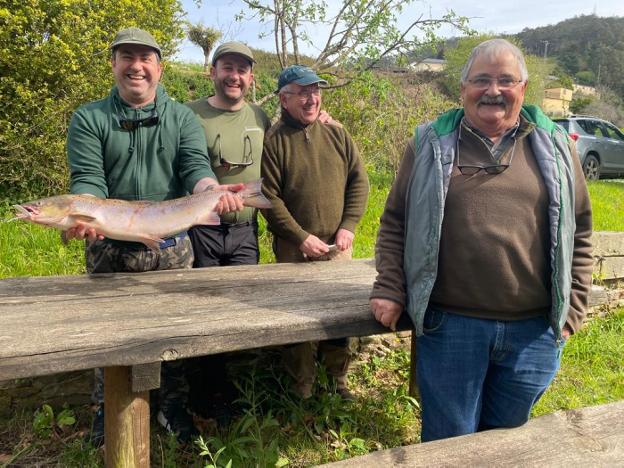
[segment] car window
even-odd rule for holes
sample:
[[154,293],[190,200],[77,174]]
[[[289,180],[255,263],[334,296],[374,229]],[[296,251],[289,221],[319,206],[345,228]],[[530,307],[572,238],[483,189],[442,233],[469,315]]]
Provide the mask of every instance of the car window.
[[593,135],[594,133],[594,126],[593,126],[591,121],[585,120],[576,120],[577,124],[587,133]]
[[555,122],[562,127],[568,132],[570,131],[569,127],[570,127],[569,121],[565,120],[566,121],[560,120],[556,120]]
[[603,129],[603,133],[609,138],[615,139],[619,140],[624,141],[624,136],[621,131],[614,126],[610,124],[606,123],[603,123],[602,127]]
[[581,123],[582,121],[585,126],[581,125],[586,132],[591,135],[602,138],[606,135],[602,132],[600,122],[592,120],[583,120],[578,122]]

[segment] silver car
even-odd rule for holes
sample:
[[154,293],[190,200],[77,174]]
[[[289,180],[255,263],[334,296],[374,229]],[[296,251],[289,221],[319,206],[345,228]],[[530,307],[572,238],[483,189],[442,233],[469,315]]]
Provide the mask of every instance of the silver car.
[[615,177],[624,175],[624,135],[616,126],[609,122],[595,117],[578,115],[573,115],[567,118],[559,118],[553,120],[563,127],[576,142],[577,149],[582,165],[585,176],[589,181],[609,176]]

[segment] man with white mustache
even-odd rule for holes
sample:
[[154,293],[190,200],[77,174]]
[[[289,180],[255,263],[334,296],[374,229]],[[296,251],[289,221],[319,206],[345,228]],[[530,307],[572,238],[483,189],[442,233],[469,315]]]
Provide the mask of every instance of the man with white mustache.
[[376,247],[377,276],[369,302],[374,316],[382,324],[393,329],[404,310],[412,321],[416,335],[417,377],[421,401],[423,442],[490,429],[519,426],[527,422],[531,409],[555,377],[565,340],[580,328],[587,309],[593,263],[591,253],[591,207],[578,156],[571,138],[535,106],[522,106],[529,75],[521,50],[504,39],[491,39],[474,48],[461,74],[461,95],[464,108],[451,110],[432,122],[418,126],[414,138],[410,140],[382,216]]

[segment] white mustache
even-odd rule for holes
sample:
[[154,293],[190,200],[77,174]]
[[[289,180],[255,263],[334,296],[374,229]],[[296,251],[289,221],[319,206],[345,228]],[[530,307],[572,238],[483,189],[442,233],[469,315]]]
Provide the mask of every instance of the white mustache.
[[484,95],[479,99],[478,104],[501,104],[506,105],[506,101],[502,95],[495,96],[493,97]]

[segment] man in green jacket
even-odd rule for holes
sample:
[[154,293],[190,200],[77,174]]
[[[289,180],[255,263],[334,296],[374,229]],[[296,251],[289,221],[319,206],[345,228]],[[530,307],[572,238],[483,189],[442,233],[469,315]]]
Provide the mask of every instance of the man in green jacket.
[[[111,65],[116,84],[106,98],[82,106],[73,114],[68,134],[67,147],[71,178],[71,193],[127,200],[163,201],[202,191],[215,186],[233,191],[241,190],[241,185],[219,186],[208,160],[203,131],[190,109],[170,99],[159,82],[162,74],[161,49],[151,34],[138,28],[129,28],[118,32],[111,45]],[[191,267],[193,260],[191,243],[185,231],[163,241],[160,252],[155,252],[138,243],[106,239],[94,230],[80,226],[65,232],[65,238],[88,239],[86,250],[87,272],[92,273],[119,272],[137,272]],[[177,360],[163,365],[159,422],[185,441],[198,434],[186,409],[186,385],[182,366]],[[92,440],[95,445],[103,444],[102,373],[100,369],[96,374],[94,398],[100,405],[94,421]],[[229,192],[220,201],[216,209],[219,214],[242,209],[242,200]]]
[[[281,120],[272,127],[266,135],[262,160],[263,191],[272,203],[272,209],[262,211],[274,236],[273,248],[278,262],[300,262],[312,260],[329,260],[350,259],[355,228],[365,211],[368,193],[368,178],[357,148],[347,131],[340,126],[320,122],[321,93],[320,84],[326,84],[313,70],[300,64],[283,69],[278,80],[278,89],[282,113]],[[315,359],[318,353],[322,354],[329,374],[335,378],[337,392],[346,398],[352,398],[347,386],[347,369],[350,359],[347,339],[303,343],[286,348],[284,355],[285,366],[295,381],[295,390],[304,398],[311,396],[315,377]]]
[[588,304],[593,260],[591,253],[591,207],[579,159],[573,144],[564,131],[534,106],[522,106],[529,73],[520,49],[501,38],[483,42],[474,49],[460,76],[463,109],[453,109],[432,122],[418,126],[415,138],[409,142],[382,216],[376,247],[377,278],[369,301],[376,320],[393,329],[404,310],[413,321],[416,335],[417,372],[421,401],[423,442],[496,428],[513,427],[526,423],[531,409],[556,375],[564,341],[581,327]]

